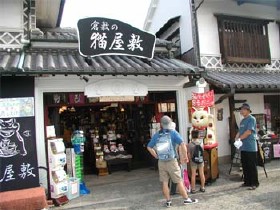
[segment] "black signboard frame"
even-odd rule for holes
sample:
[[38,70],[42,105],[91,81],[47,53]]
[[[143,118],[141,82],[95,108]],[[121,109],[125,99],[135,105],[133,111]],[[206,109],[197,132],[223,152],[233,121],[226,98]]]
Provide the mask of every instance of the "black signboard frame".
[[[8,98],[2,99],[2,105],[1,112],[5,109],[9,110],[10,113],[5,116],[1,115],[0,122],[0,192],[23,189],[35,187],[39,187],[39,178],[37,156],[35,125],[34,108],[34,100],[33,96],[28,98]],[[8,106],[11,104],[19,104],[21,101],[26,103],[21,104],[23,106]],[[14,114],[19,116],[15,116],[7,117]]]
[[92,17],[88,18],[80,19],[77,24],[78,29],[79,49],[80,54],[85,57],[92,57],[106,55],[121,55],[134,56],[138,57],[151,59],[153,58],[156,38],[155,35],[141,30],[121,21],[107,18],[97,17]]

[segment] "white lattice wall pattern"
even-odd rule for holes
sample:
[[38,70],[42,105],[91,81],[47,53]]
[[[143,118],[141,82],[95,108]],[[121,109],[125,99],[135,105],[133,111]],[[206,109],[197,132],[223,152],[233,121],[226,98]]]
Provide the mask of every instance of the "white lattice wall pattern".
[[0,47],[3,48],[17,48],[21,47],[21,41],[23,33],[21,32],[0,32]]
[[201,65],[205,67],[205,68],[212,69],[219,69],[223,68],[221,60],[221,57],[219,55],[215,56],[209,55],[202,55],[201,58]]
[[36,27],[36,4],[35,0],[24,0],[23,3],[23,23],[24,33],[23,37],[25,40],[29,40],[30,38],[30,30],[35,29]]
[[23,3],[23,39],[28,40],[29,38],[29,2],[28,0],[24,0]]
[[208,69],[212,69],[228,71],[226,70],[230,69],[230,71],[235,71],[233,70],[239,71],[240,69],[249,71],[253,71],[274,70],[280,70],[280,59],[273,59],[271,60],[271,64],[264,65],[262,64],[247,64],[243,63],[239,64],[235,63],[231,64],[222,64],[221,56],[219,55],[202,55],[201,58],[201,65]]
[[271,69],[274,70],[272,69],[276,70],[280,70],[280,59],[273,59],[272,58],[271,63],[270,65],[266,65],[266,69]]

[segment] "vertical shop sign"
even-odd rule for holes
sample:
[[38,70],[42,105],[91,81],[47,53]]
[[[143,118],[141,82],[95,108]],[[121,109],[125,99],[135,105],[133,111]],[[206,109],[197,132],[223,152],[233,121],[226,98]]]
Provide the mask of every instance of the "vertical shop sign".
[[85,97],[83,93],[70,93],[69,96],[69,100],[70,104],[84,104],[85,100]]
[[22,189],[26,188],[37,187],[39,183],[37,160],[36,150],[35,131],[34,106],[34,97],[25,97],[23,98],[8,98],[0,99],[0,171],[0,192],[4,191]]
[[117,20],[105,18],[95,17],[80,19],[77,24],[78,28],[79,44],[79,48],[80,54],[86,57],[88,56],[91,57],[102,55],[117,55],[115,54],[135,56],[151,59],[153,58],[156,37],[154,35],[133,27],[130,25]]
[[210,107],[214,105],[214,91],[212,90],[210,91],[209,91],[205,93],[192,93],[192,106],[195,107]]

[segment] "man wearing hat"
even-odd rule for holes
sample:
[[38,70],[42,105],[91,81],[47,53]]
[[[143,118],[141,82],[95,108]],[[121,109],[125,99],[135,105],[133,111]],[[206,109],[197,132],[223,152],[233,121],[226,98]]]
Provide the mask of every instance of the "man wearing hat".
[[244,117],[240,123],[239,131],[236,136],[236,141],[240,141],[242,142],[242,146],[240,147],[241,153],[241,160],[243,171],[244,178],[244,182],[241,186],[247,187],[251,190],[255,190],[259,185],[258,177],[257,164],[257,152],[256,129],[256,119],[251,115],[251,111],[250,106],[248,103],[243,103],[245,104],[242,104],[240,113]]
[[162,188],[163,194],[166,200],[166,207],[171,207],[171,202],[169,189],[168,185],[170,178],[174,184],[175,182],[179,191],[184,200],[183,203],[186,204],[198,203],[197,199],[193,199],[189,198],[182,179],[181,174],[181,170],[177,160],[176,145],[180,146],[179,147],[180,163],[187,163],[188,160],[186,146],[180,134],[174,129],[170,129],[172,121],[170,117],[164,115],[160,121],[161,126],[161,130],[154,134],[147,146],[148,150],[154,158],[158,159],[159,178],[162,183]]

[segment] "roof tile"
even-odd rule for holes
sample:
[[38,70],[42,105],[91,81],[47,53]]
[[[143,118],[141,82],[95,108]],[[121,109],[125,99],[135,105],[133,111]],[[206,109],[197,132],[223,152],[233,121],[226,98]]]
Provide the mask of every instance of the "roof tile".
[[223,88],[234,88],[240,91],[245,90],[243,91],[253,90],[260,89],[258,90],[267,89],[272,89],[279,90],[280,88],[280,72],[275,70],[273,71],[258,71],[258,69],[256,69],[252,72],[234,72],[233,70],[229,71],[207,71],[205,78],[208,82],[216,86]]

